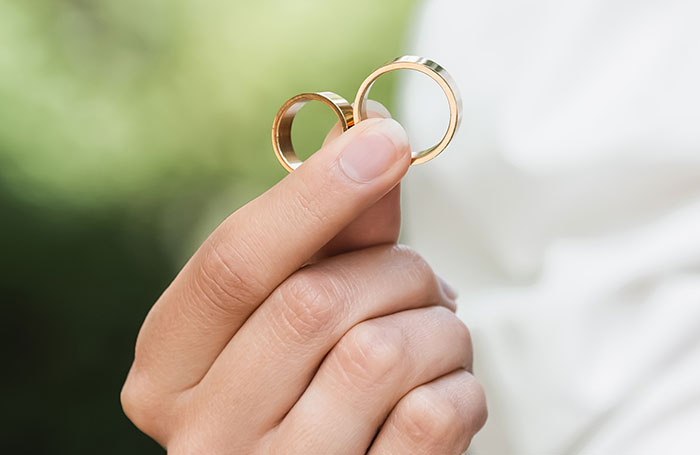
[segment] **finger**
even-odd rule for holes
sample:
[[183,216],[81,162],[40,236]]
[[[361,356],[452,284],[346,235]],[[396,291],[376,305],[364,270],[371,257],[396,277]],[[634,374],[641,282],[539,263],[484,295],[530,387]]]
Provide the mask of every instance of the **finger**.
[[400,184],[397,184],[393,189],[363,213],[331,240],[312,257],[311,263],[318,262],[324,258],[372,246],[397,242],[401,225]]
[[[312,258],[310,262],[316,262],[324,258],[342,253],[385,243],[396,243],[399,235],[401,220],[400,195],[400,184],[396,185],[390,192],[361,214],[339,233]],[[374,100],[367,100],[368,118],[391,118],[390,112],[380,103]],[[327,135],[326,142],[341,134],[339,122]]]
[[[369,99],[366,104],[367,110],[367,118],[392,118],[390,111],[381,103],[375,100]],[[340,122],[336,122],[325,138],[322,145],[324,146],[331,141],[339,136],[343,133]]]
[[[248,419],[251,413],[258,414],[263,432],[269,429],[282,419],[304,391],[324,357],[349,329],[362,321],[414,308],[441,305],[454,311],[455,305],[445,292],[428,264],[414,252],[402,246],[378,246],[337,256],[298,271],[278,287],[268,299],[248,320],[218,358],[192,396],[192,400],[210,404],[203,407],[205,415],[218,415],[218,422],[206,425],[235,426],[236,415]],[[230,408],[228,396],[246,396],[246,402]]]
[[303,264],[342,229],[393,188],[405,173],[411,160],[406,133],[397,122],[389,119],[370,119],[360,123],[329,143],[297,169],[268,191],[233,214],[217,228],[194,255],[149,313],[137,341],[135,361],[125,387],[137,392],[143,388],[163,393],[187,389],[199,381],[232,336],[263,299],[280,283]]
[[369,455],[401,455],[409,453],[414,455],[455,454],[462,454],[469,446],[473,437],[484,425],[487,415],[486,401],[483,389],[472,374],[464,370],[459,370],[414,389],[401,399],[385,422],[369,450]]
[[364,453],[391,410],[401,397],[413,388],[457,369],[471,367],[471,348],[468,330],[453,313],[440,306],[402,312],[358,324],[345,335],[324,361],[307,389],[276,430],[275,441],[289,447],[288,453]]

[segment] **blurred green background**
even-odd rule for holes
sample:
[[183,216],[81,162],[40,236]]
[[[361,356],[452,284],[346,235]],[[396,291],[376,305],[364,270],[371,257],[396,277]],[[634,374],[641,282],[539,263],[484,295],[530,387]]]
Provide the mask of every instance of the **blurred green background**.
[[[278,108],[288,97],[304,91],[333,90],[351,100],[360,83],[373,69],[401,53],[404,31],[413,9],[413,0],[353,1],[293,0],[222,1],[216,0],[7,0],[0,2],[0,190],[2,335],[5,349],[1,453],[140,454],[163,452],[130,424],[121,411],[118,393],[132,360],[135,335],[150,306],[201,241],[227,215],[286,175],[272,154],[269,127]],[[317,146],[335,118],[323,106],[305,108],[295,127],[295,145],[306,148]],[[371,93],[391,107],[392,84],[383,84]]]

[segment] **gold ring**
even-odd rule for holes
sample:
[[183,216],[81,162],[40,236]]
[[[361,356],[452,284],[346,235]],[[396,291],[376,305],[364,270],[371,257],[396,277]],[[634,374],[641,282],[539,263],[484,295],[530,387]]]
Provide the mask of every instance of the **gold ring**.
[[275,117],[272,128],[272,141],[275,154],[282,165],[290,172],[299,167],[302,163],[293,148],[291,136],[291,129],[294,118],[304,105],[310,101],[319,101],[330,107],[339,119],[343,132],[354,125],[352,106],[345,99],[333,92],[317,92],[313,93],[305,93],[295,96],[284,103]]
[[449,125],[445,134],[439,143],[425,150],[412,154],[411,164],[419,164],[429,161],[443,151],[451,141],[461,122],[462,101],[456,84],[447,71],[435,62],[425,58],[413,56],[402,56],[375,70],[361,85],[354,102],[354,114],[355,124],[367,118],[366,104],[372,84],[382,75],[391,71],[405,69],[418,71],[427,75],[437,82],[447,97],[450,113]]

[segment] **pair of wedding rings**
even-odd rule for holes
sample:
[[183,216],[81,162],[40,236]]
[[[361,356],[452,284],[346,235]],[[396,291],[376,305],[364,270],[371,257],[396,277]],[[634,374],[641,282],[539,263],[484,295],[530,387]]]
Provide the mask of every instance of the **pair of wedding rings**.
[[352,106],[344,98],[333,92],[326,92],[304,93],[290,99],[281,107],[274,120],[272,130],[272,141],[275,154],[282,165],[290,172],[299,167],[302,163],[295,152],[292,143],[291,134],[292,124],[296,115],[308,101],[319,101],[330,107],[338,118],[343,131],[366,119],[368,115],[366,105],[372,84],[382,75],[391,71],[405,69],[418,71],[429,76],[441,87],[447,98],[450,114],[449,124],[443,138],[436,144],[428,149],[412,153],[411,164],[419,164],[429,161],[443,151],[452,139],[460,124],[461,119],[462,103],[456,84],[447,71],[435,62],[425,58],[413,56],[402,56],[375,70],[361,85]]

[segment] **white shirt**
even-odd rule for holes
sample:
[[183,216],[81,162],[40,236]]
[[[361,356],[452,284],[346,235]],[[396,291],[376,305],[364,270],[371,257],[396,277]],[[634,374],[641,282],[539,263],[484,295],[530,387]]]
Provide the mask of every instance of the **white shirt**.
[[[696,0],[481,0],[434,0],[423,5],[407,52],[436,60],[454,76],[462,92],[464,115],[461,130],[446,151],[434,160],[411,169],[404,185],[404,240],[425,256],[437,271],[460,290],[459,314],[472,329],[476,360],[475,373],[487,390],[490,420],[472,445],[474,454],[700,454],[700,60],[700,3]],[[405,79],[400,91],[402,121],[411,135],[437,137],[446,124],[445,106],[418,76]]]

